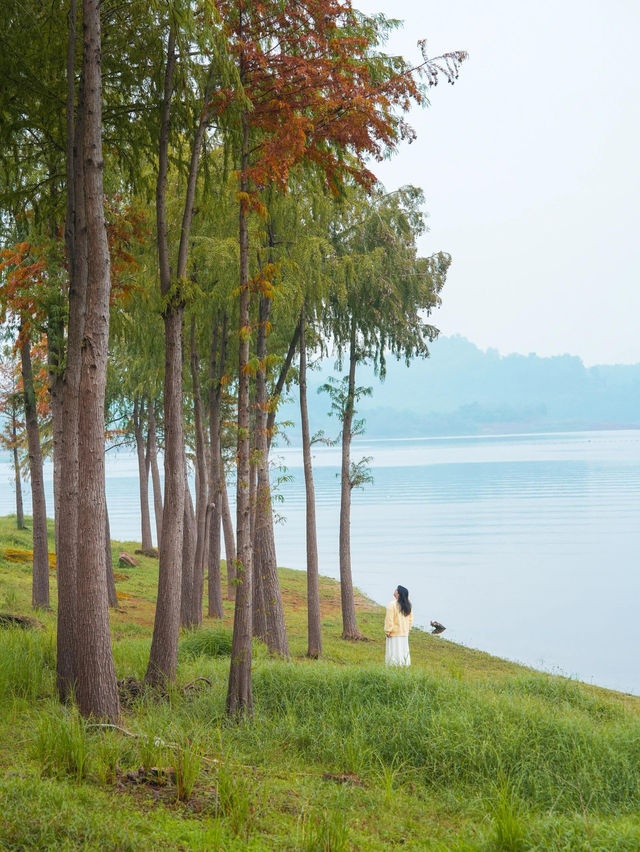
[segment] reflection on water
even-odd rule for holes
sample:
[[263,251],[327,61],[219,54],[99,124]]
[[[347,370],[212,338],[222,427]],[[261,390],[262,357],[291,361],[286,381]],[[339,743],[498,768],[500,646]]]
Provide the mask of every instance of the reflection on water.
[[[352,564],[355,584],[378,602],[385,603],[398,582],[409,587],[418,624],[426,625],[433,617],[447,625],[447,638],[534,666],[567,674],[587,681],[640,694],[640,671],[635,650],[640,642],[640,622],[635,612],[640,591],[640,573],[637,568],[640,539],[640,431],[362,442],[354,446],[354,459],[371,455],[374,484],[353,492],[352,525]],[[320,447],[314,454],[321,574],[338,577],[339,449]],[[304,569],[304,483],[299,449],[275,450],[292,478],[278,487],[285,501],[276,507],[285,520],[276,530],[279,563]],[[132,454],[107,455],[107,487],[112,535],[122,540],[139,539],[137,464]],[[0,515],[14,511],[8,457],[3,456],[0,465]]]

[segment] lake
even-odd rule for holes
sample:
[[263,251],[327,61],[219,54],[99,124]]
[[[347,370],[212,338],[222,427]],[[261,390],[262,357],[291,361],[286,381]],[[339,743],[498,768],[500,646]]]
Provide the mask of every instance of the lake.
[[[448,627],[442,640],[451,640],[547,671],[640,695],[640,620],[636,614],[640,595],[640,430],[502,436],[360,441],[354,445],[353,459],[370,456],[374,483],[352,493],[352,565],[354,584],[379,603],[386,604],[398,582],[409,588],[417,626],[436,619]],[[276,529],[279,565],[305,569],[304,484],[300,449],[284,448],[272,453],[286,468],[287,480],[277,486],[283,500],[276,508],[282,519]],[[339,448],[317,447],[314,456],[321,574],[338,578]],[[132,454],[107,454],[107,485],[112,537],[123,540],[140,539],[136,461]],[[0,515],[15,512],[8,457],[3,453],[0,463]]]

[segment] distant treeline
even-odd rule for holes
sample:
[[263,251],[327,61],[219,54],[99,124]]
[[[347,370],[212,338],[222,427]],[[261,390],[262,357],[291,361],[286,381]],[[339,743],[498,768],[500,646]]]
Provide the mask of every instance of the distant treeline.
[[[365,432],[368,437],[415,437],[423,435],[490,434],[517,432],[640,427],[640,365],[604,365],[587,368],[577,356],[540,357],[534,354],[501,356],[495,348],[483,351],[462,336],[440,337],[431,345],[431,358],[413,360],[409,367],[392,359],[388,361],[385,379],[381,382],[370,365],[359,367],[359,383],[373,388],[372,396],[360,399],[358,414],[366,419]],[[330,375],[342,375],[332,358],[320,362],[318,371],[309,374],[309,406],[312,431],[322,429],[330,436],[339,431],[339,423],[328,416],[329,402],[325,394],[315,392]],[[295,401],[281,408],[282,417],[293,422],[289,434],[294,441],[299,434],[299,413]]]

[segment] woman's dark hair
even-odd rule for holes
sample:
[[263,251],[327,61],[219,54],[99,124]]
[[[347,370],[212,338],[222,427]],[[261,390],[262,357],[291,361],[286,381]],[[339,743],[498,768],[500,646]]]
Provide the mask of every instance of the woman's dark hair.
[[406,616],[410,614],[412,607],[408,597],[409,593],[405,587],[399,585],[397,586],[398,598],[398,603],[400,607],[402,614]]

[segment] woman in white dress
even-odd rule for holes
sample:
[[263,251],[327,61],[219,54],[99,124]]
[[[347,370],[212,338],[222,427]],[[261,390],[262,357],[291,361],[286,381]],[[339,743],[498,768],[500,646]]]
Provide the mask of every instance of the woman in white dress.
[[412,608],[408,595],[408,590],[402,586],[398,586],[394,593],[394,598],[387,607],[384,628],[386,636],[386,642],[385,665],[390,666],[411,666],[408,638],[413,622]]

